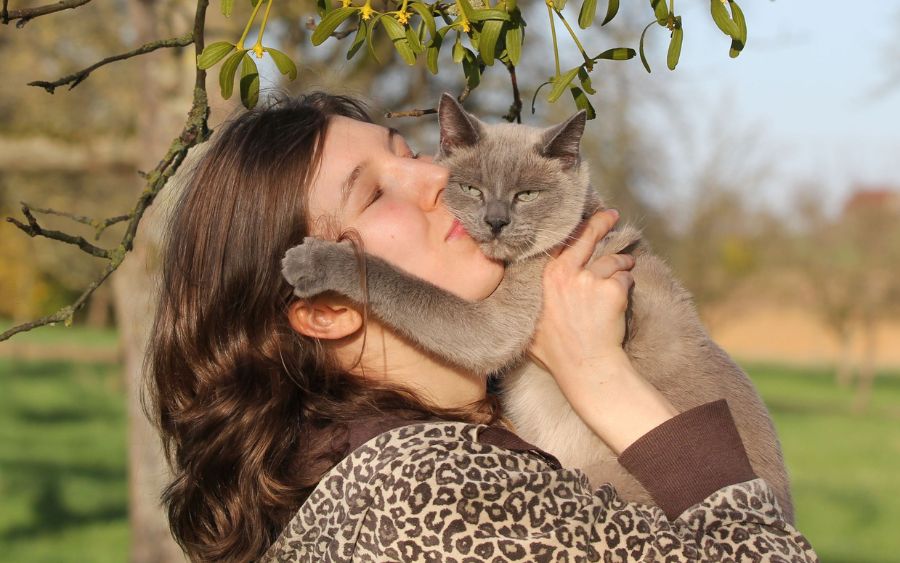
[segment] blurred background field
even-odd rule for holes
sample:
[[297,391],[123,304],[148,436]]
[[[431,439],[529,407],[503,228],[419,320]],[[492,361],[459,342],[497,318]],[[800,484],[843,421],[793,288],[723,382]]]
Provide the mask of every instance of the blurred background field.
[[[125,392],[118,363],[19,359],[8,353],[0,361],[0,498],[0,562],[39,562],[126,561],[128,552]],[[897,561],[900,547],[896,526],[900,519],[900,479],[896,478],[900,455],[900,371],[885,371],[876,377],[872,403],[864,413],[853,412],[852,394],[835,385],[832,370],[753,362],[744,363],[773,413],[793,481],[798,524],[826,563],[869,563]],[[114,340],[115,334],[75,328],[56,328],[37,333],[31,340],[38,345],[52,346]]]
[[[798,522],[826,563],[900,561],[900,204],[900,50],[894,36],[900,13],[894,2],[849,3],[823,0],[811,7],[803,2],[741,2],[750,30],[746,49],[733,61],[705,3],[678,2],[684,17],[684,45],[677,71],[665,70],[666,32],[648,34],[647,53],[654,72],[648,75],[638,60],[598,62],[590,98],[598,117],[587,124],[582,150],[600,194],[628,220],[637,223],[692,294],[715,340],[747,367],[773,413],[794,482]],[[149,330],[165,208],[179,187],[173,179],[142,221],[134,252],[91,297],[71,328],[44,327],[0,344],[0,561],[180,561],[156,502],[165,480],[156,434],[146,424],[134,397]],[[195,63],[193,48],[167,49],[98,69],[75,89],[60,88],[53,97],[27,82],[54,79],[151,40],[182,35],[191,24],[195,2],[180,0],[114,0],[0,28],[5,80],[0,81],[0,217],[22,217],[20,202],[101,219],[129,212],[146,183],[136,172],[152,170],[182,126],[192,98]],[[441,54],[439,76],[403,63],[383,36],[372,45],[380,64],[363,55],[346,60],[347,42],[310,43],[313,1],[277,2],[265,37],[299,63],[299,79],[288,85],[268,58],[260,60],[261,87],[296,92],[319,88],[362,96],[379,122],[398,127],[413,148],[431,154],[437,134],[434,116],[388,120],[383,111],[432,107],[442,91],[460,92],[464,75],[447,53]],[[104,263],[56,241],[31,237],[3,222],[0,235],[0,331],[71,304],[103,269]],[[568,96],[550,105],[543,90],[532,113],[528,105],[538,85],[554,72],[545,2],[519,1],[530,24],[518,74],[526,125],[547,125],[570,115],[576,107]],[[608,25],[578,32],[591,53],[619,46],[635,47],[650,14],[647,0],[621,2],[620,15]],[[501,65],[487,67],[465,107],[488,121],[498,121],[511,107],[510,77]],[[94,238],[94,229],[59,216],[38,214],[44,226],[78,234],[100,246],[115,248],[124,232],[121,222]],[[250,3],[235,3],[235,17],[224,19],[213,1],[206,21],[207,42],[236,39]],[[212,129],[240,108],[236,99],[222,100],[214,72],[207,77]],[[563,37],[560,48],[563,67],[579,63],[578,51]],[[10,1],[9,9],[46,4],[47,0]],[[570,0],[564,12],[575,22],[581,2]]]

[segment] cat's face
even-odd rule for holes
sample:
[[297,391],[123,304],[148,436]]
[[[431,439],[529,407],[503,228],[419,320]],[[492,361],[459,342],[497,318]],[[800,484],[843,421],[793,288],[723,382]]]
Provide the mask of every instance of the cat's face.
[[449,182],[442,195],[445,203],[488,257],[509,261],[520,260],[546,251],[563,241],[582,220],[589,187],[587,165],[579,162],[578,149],[584,126],[584,116],[581,112],[561,125],[547,129],[508,124],[485,124],[464,111],[452,97],[445,95],[439,109],[441,128],[441,147],[437,161],[450,169]]

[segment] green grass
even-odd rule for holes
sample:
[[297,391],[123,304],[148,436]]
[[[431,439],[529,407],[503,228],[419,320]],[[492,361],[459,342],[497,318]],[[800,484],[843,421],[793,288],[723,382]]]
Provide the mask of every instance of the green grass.
[[[126,561],[128,549],[125,396],[117,365],[0,360],[0,537],[0,562]],[[749,370],[772,411],[793,480],[798,525],[826,563],[868,563],[900,561],[900,477],[900,376],[886,373],[877,380],[872,408],[862,416],[851,413],[852,395],[835,386],[828,371],[752,364]],[[35,332],[32,339],[48,344],[114,342],[115,333],[74,328]]]
[[127,561],[128,541],[125,430],[125,399],[118,366],[0,360],[0,474],[0,560],[12,562],[98,562]]
[[793,486],[798,529],[803,532],[826,563],[866,563],[900,561],[900,442],[900,378],[895,374],[883,374],[876,380],[871,408],[863,415],[851,412],[852,393],[835,385],[828,371],[770,366],[749,366],[749,371],[771,411],[781,439]]

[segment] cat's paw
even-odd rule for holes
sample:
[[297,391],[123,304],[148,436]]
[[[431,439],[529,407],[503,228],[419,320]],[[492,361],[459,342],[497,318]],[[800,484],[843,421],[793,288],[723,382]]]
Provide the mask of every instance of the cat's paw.
[[353,257],[353,252],[348,241],[338,243],[319,239],[312,237],[305,237],[303,243],[288,250],[282,260],[282,275],[294,288],[294,294],[298,297],[304,298],[314,296],[329,290],[341,291],[341,287],[334,287],[335,273],[344,269],[342,264],[347,256]]

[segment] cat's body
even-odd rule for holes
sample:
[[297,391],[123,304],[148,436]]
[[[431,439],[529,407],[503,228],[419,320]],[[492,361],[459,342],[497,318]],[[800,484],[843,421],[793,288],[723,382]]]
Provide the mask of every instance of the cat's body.
[[[285,254],[283,275],[295,286],[295,294],[305,298],[331,289],[369,306],[371,312],[426,350],[451,363],[484,374],[503,370],[501,385],[505,412],[522,438],[556,455],[565,466],[581,468],[596,487],[610,481],[626,500],[653,503],[645,489],[620,466],[611,450],[578,418],[551,375],[523,357],[539,315],[542,297],[541,276],[549,249],[565,241],[585,216],[602,206],[589,183],[586,163],[581,163],[577,153],[585,118],[581,114],[548,131],[506,124],[485,125],[466,113],[447,95],[441,100],[441,150],[439,158],[452,174],[443,200],[488,255],[509,261],[503,281],[490,297],[477,303],[468,302],[404,272],[375,257],[366,255],[366,296],[359,281],[358,260],[349,242],[335,243],[310,238]],[[699,319],[689,294],[675,281],[667,265],[648,251],[638,230],[626,225],[609,234],[595,249],[594,257],[627,251],[637,256],[625,349],[639,373],[660,390],[680,412],[722,397],[727,400],[755,472],[772,485],[788,521],[794,520],[789,484],[776,434],[766,408],[744,372],[710,339]]]

